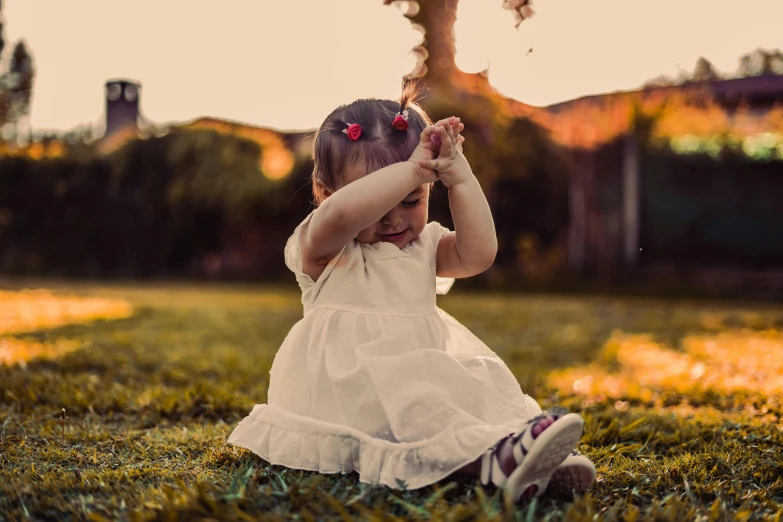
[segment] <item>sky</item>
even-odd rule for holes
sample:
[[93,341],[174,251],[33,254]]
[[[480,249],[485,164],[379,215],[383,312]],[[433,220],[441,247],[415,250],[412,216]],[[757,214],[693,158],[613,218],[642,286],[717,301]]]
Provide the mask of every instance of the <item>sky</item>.
[[[314,129],[337,105],[368,97],[398,98],[401,78],[413,69],[414,59],[408,52],[422,37],[396,7],[384,6],[382,0],[233,0],[224,2],[196,0],[2,0],[6,42],[24,39],[33,55],[37,69],[29,124],[37,131],[64,131],[83,125],[101,125],[105,112],[104,83],[108,78],[128,78],[141,82],[141,110],[145,117],[160,124],[189,121],[205,115],[285,130]],[[473,73],[489,67],[489,80],[502,94],[538,107],[586,95],[637,88],[650,78],[692,70],[698,57],[705,56],[724,72],[735,73],[740,55],[756,48],[783,48],[783,0],[655,0],[534,0],[536,15],[515,30],[512,14],[500,7],[502,0],[460,0],[456,27],[457,67]],[[12,46],[7,44],[3,59],[8,60]]]

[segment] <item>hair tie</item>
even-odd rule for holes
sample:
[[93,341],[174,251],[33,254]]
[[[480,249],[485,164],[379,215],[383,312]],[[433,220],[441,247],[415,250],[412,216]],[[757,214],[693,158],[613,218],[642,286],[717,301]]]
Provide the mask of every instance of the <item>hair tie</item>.
[[357,141],[361,136],[363,131],[361,126],[356,123],[352,124],[348,124],[347,128],[342,130],[343,133],[347,134],[347,135],[351,141]]
[[404,131],[408,129],[408,122],[409,110],[405,108],[405,110],[397,114],[393,120],[392,125],[395,129],[399,130]]

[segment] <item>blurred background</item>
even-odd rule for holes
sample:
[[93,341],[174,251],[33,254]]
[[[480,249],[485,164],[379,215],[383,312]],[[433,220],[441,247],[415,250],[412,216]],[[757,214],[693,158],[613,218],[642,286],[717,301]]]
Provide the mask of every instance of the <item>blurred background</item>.
[[[224,5],[178,1],[119,3],[93,0],[0,0],[0,276],[99,280],[181,280],[292,281],[281,255],[287,237],[313,206],[310,186],[312,134],[332,108],[362,97],[398,98],[402,76],[419,77],[426,87],[421,104],[434,120],[457,114],[465,123],[465,152],[486,193],[496,221],[500,250],[492,270],[459,285],[468,288],[605,291],[772,298],[783,297],[783,34],[774,22],[783,18],[783,5],[777,0],[759,0],[739,8],[701,0],[657,2],[655,9],[628,1],[424,0],[239,1]],[[452,227],[445,190],[439,186],[431,203],[430,218]]]

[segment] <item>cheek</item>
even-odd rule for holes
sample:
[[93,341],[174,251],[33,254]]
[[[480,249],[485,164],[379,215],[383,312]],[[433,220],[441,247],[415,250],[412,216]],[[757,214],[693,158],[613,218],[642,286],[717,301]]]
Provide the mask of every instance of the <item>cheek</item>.
[[422,229],[426,224],[428,217],[428,206],[426,202],[422,202],[415,207],[409,209],[410,212],[408,216],[408,220],[411,224],[415,224],[416,228]]

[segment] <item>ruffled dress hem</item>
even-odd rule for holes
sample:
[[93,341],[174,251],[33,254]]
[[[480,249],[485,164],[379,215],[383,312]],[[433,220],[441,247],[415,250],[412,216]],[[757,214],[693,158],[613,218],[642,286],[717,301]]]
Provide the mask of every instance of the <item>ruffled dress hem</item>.
[[410,490],[427,486],[446,478],[465,465],[474,461],[499,440],[515,430],[505,426],[473,425],[462,429],[445,431],[428,440],[413,442],[393,442],[373,437],[350,427],[301,416],[270,405],[258,404],[238,425],[228,439],[229,444],[248,449],[271,464],[326,474],[358,472],[360,482],[383,485],[400,490],[403,484]]

